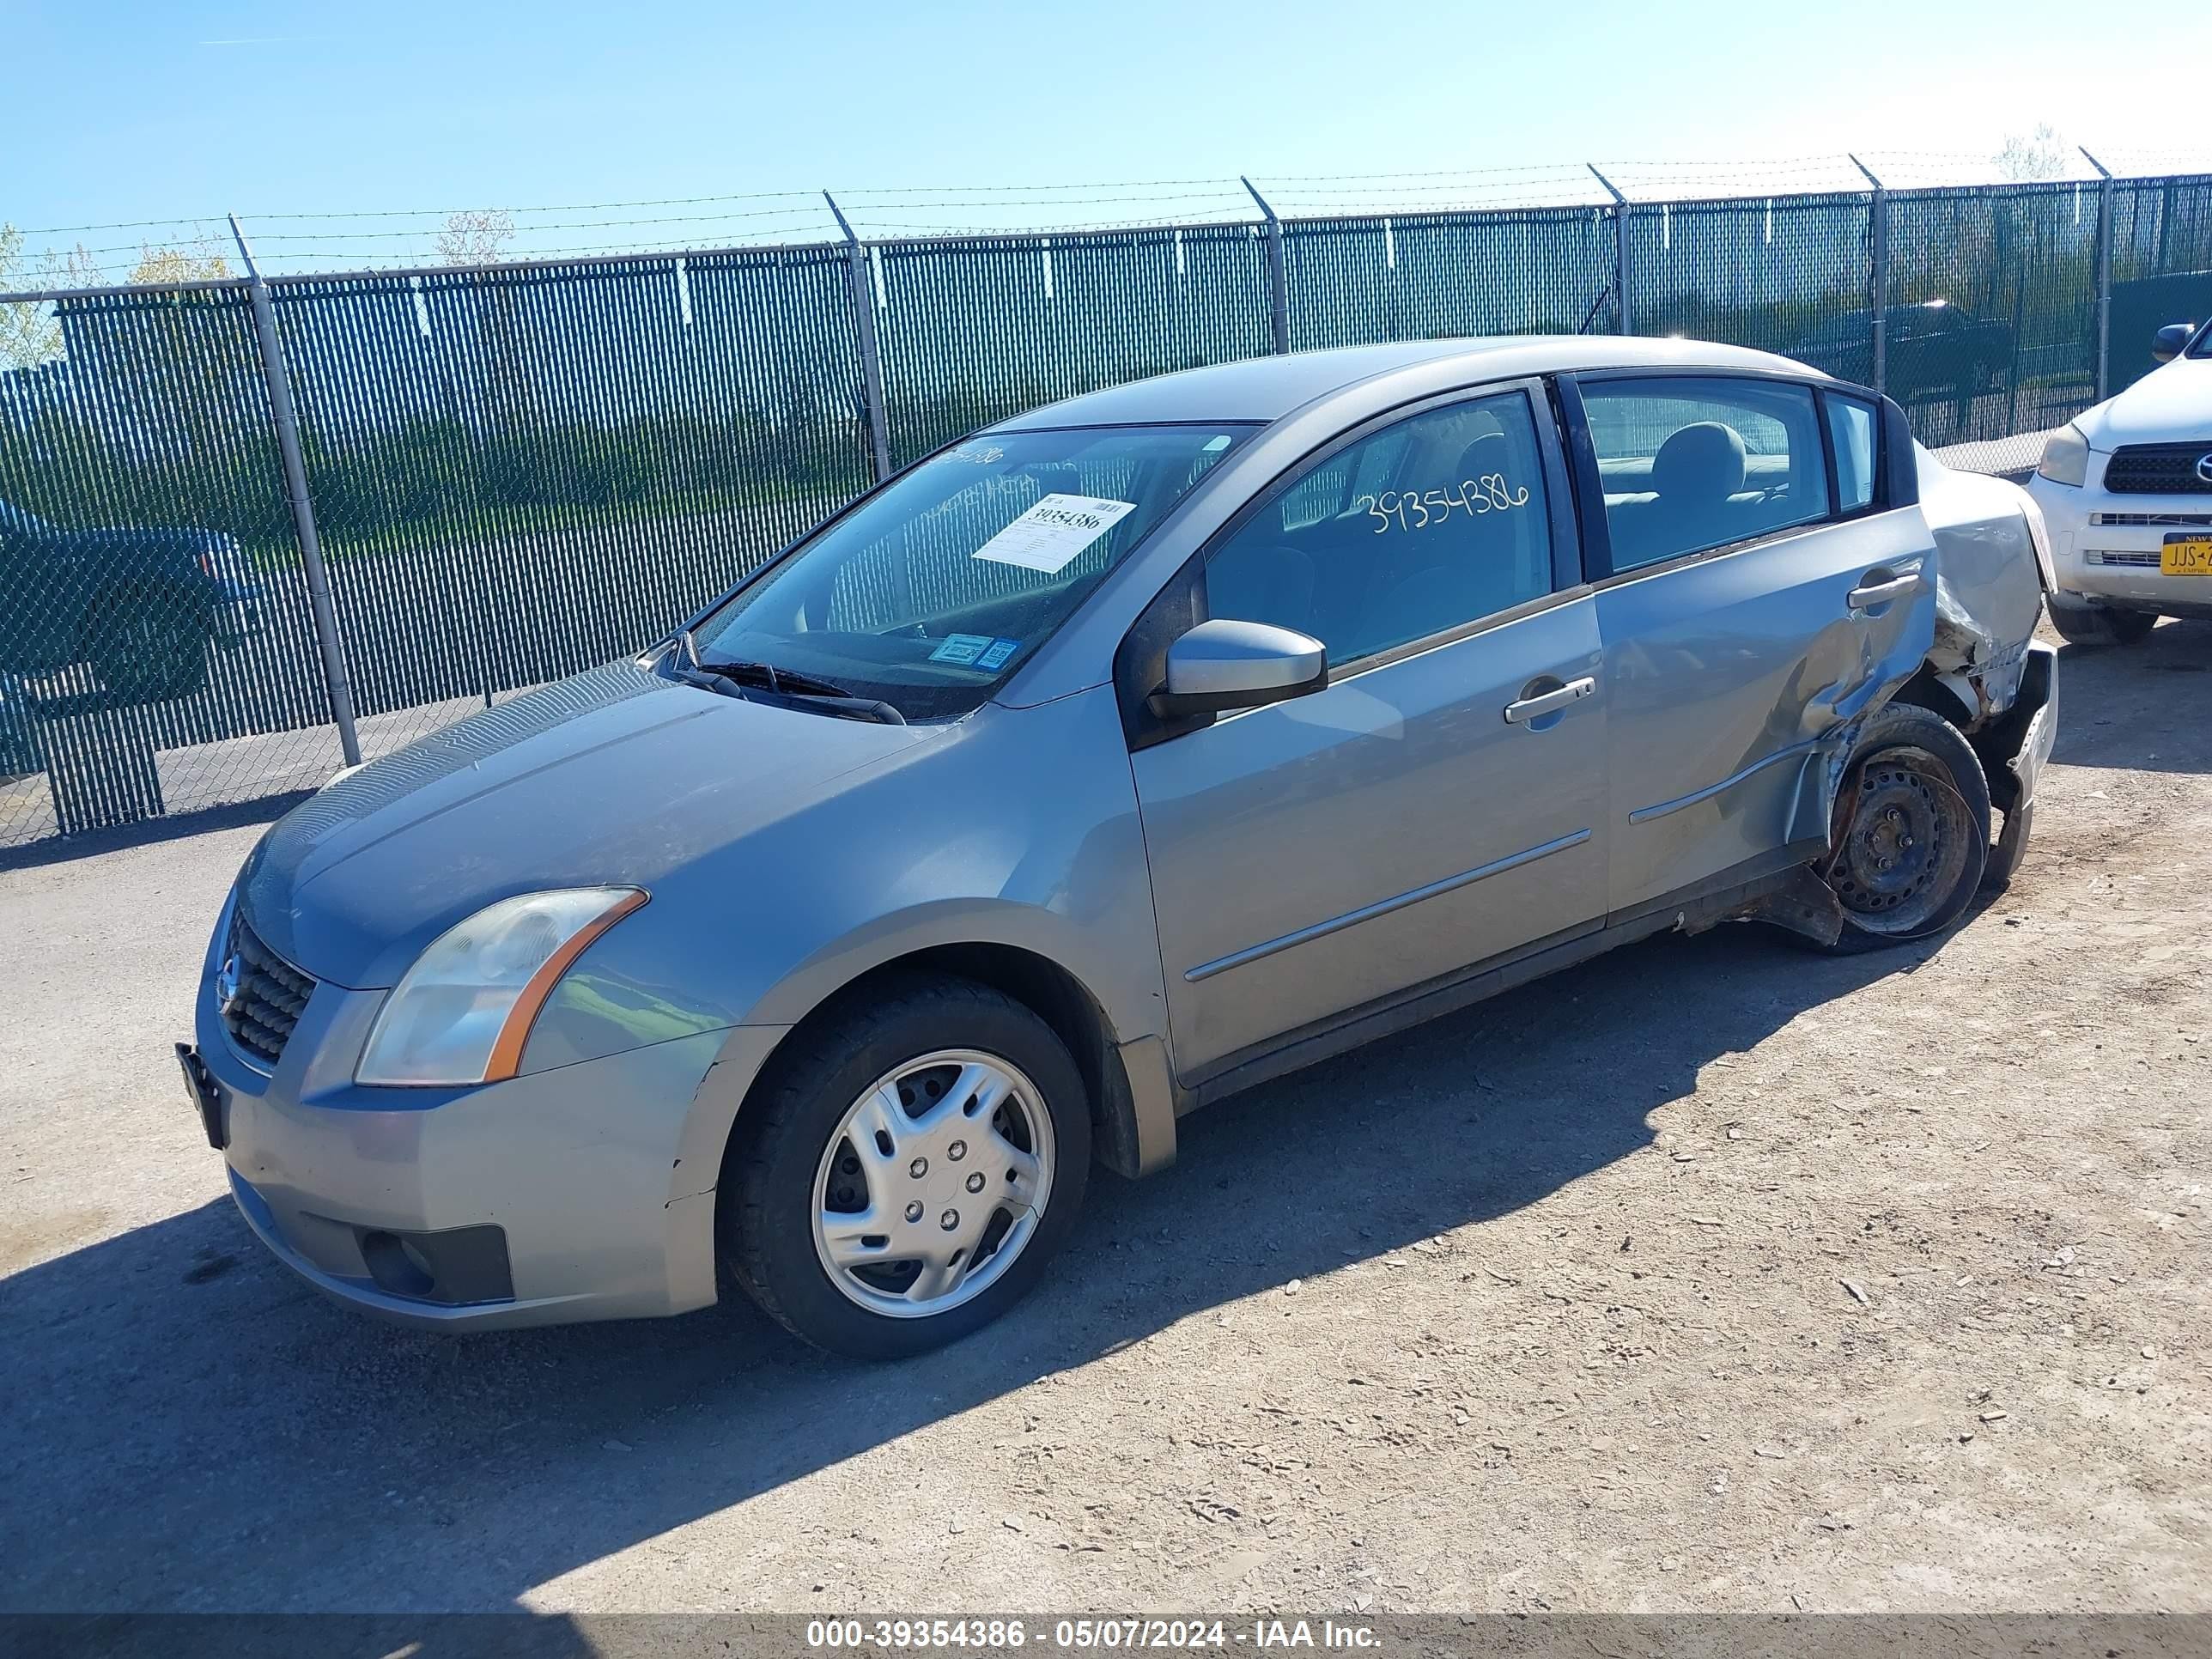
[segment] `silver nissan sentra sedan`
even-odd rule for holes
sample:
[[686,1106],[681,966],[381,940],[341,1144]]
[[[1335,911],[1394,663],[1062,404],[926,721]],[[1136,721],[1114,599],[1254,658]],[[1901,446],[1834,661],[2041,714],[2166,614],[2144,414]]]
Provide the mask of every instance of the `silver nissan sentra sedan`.
[[2050,580],[2039,514],[2013,485],[1950,472],[1915,445],[1895,405],[1781,357],[1690,341],[1534,337],[1393,344],[1206,368],[1072,398],[953,443],[860,499],[650,650],[489,709],[338,780],[271,827],[216,922],[185,1074],[246,1219],[284,1262],[340,1300],[422,1326],[475,1328],[682,1312],[735,1282],[799,1336],[857,1356],[911,1353],[982,1325],[1029,1290],[1075,1223],[1093,1159],[1132,1176],[1169,1163],[1185,1111],[1643,935],[1748,918],[1844,951],[1936,934],[2019,861],[2056,721],[2052,653],[2030,640]]

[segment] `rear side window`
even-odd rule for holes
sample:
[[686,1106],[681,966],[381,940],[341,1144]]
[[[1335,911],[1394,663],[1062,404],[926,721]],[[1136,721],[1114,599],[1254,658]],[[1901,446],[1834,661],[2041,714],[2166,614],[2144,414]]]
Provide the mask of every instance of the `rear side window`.
[[1322,460],[1273,491],[1234,533],[1209,554],[1206,578],[1210,616],[1288,627],[1322,641],[1334,667],[1456,629],[1547,593],[1553,586],[1550,519],[1537,429],[1527,395],[1516,390],[1429,410],[1368,434]]
[[1875,501],[1875,411],[1863,401],[1830,393],[1823,398],[1830,443],[1834,453],[1838,514],[1848,514],[1868,507]]
[[1830,512],[1821,431],[1812,392],[1806,386],[1734,378],[1656,377],[1582,383],[1581,391],[1601,477],[1613,569],[1619,573],[1824,519]]

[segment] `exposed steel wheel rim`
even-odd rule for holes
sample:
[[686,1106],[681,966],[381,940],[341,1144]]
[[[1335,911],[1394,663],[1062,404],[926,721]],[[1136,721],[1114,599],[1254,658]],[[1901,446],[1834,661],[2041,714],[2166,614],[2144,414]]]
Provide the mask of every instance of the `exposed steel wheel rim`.
[[1966,872],[1977,830],[1972,814],[1941,762],[1924,750],[1907,747],[1882,750],[1855,768],[1844,804],[1850,812],[1823,872],[1850,921],[1863,931],[1905,938],[1938,926]]
[[848,1109],[830,1137],[818,1164],[812,1196],[815,1245],[819,1263],[842,1294],[869,1311],[899,1318],[933,1317],[970,1301],[1003,1278],[1033,1238],[1050,1197],[1056,1163],[1051,1120],[1035,1083],[1005,1058],[974,1050],[944,1048],[904,1062],[873,1082]]

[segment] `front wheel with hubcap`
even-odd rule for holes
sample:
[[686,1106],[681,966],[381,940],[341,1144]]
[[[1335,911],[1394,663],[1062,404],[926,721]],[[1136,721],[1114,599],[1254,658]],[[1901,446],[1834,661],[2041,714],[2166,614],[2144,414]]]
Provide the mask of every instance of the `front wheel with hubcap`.
[[1030,1009],[989,987],[954,978],[915,976],[861,994],[803,1032],[742,1110],[726,1164],[718,1222],[726,1268],[765,1310],[797,1334],[823,1347],[862,1358],[890,1358],[930,1349],[994,1319],[1027,1291],[1072,1226],[1086,1185],[1091,1127],[1085,1088],[1063,1043]]
[[1960,919],[1981,884],[1989,856],[1992,809],[1985,775],[1966,738],[1942,715],[1914,705],[1891,703],[1868,718],[1838,795],[1829,854],[1817,868],[1843,908],[1844,928],[1832,950],[1847,954],[1884,947],[1938,933]]

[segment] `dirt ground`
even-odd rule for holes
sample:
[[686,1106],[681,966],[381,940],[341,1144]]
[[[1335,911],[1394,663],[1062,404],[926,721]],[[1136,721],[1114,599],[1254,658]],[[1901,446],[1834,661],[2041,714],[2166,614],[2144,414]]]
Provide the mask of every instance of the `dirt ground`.
[[2016,883],[1941,946],[1831,962],[1746,928],[1644,945],[1187,1119],[1179,1165],[1141,1185],[1106,1178],[1049,1285],[1000,1326],[918,1364],[860,1369],[805,1352],[743,1305],[666,1322],[453,1340],[388,1330],[327,1304],[263,1254],[228,1203],[173,1067],[206,929],[256,824],[0,869],[10,951],[0,974],[0,1610],[775,1609],[816,1612],[2212,1608],[2212,729],[2204,720],[2212,625],[2167,624],[2140,649],[2063,656],[2063,724],[2029,862]]

